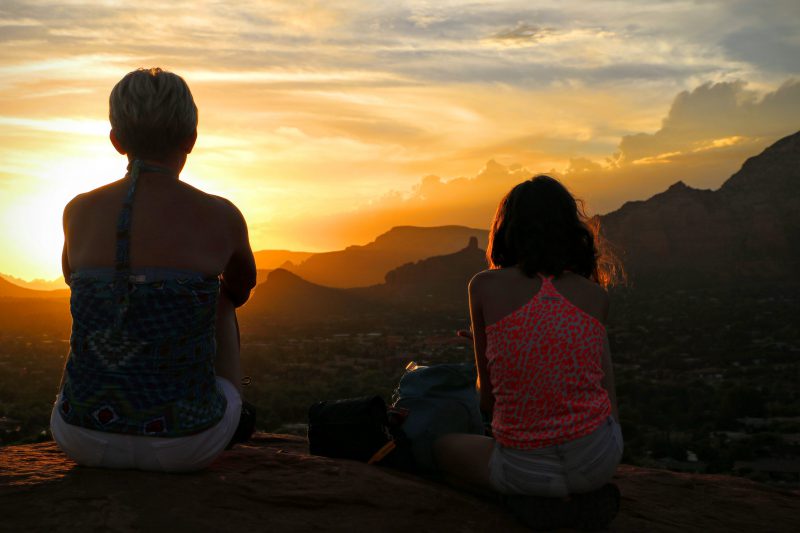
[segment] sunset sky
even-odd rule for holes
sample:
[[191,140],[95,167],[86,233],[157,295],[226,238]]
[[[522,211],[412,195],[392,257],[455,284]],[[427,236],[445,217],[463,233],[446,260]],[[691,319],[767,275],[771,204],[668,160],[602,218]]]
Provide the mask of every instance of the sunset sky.
[[58,277],[62,208],[72,196],[123,176],[126,162],[108,143],[108,93],[121,76],[138,67],[159,66],[182,75],[192,89],[200,113],[199,140],[182,176],[188,183],[233,200],[248,219],[254,249],[330,250],[367,242],[393,225],[460,224],[486,228],[499,198],[514,184],[536,173],[554,172],[598,214],[614,210],[627,200],[644,199],[678,180],[700,188],[716,188],[749,157],[800,127],[800,2],[735,0],[681,1],[524,1],[492,2],[411,1],[161,2],[56,2],[2,0],[0,10],[0,272],[29,279]]

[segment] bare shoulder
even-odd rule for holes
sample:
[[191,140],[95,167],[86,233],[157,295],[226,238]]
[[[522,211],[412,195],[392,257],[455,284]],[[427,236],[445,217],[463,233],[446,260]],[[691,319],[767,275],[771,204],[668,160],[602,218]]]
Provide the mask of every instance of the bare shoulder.
[[87,214],[91,212],[108,200],[116,191],[118,187],[118,183],[114,182],[77,195],[70,200],[64,208],[63,215],[63,223],[65,227],[73,221],[82,219]]
[[64,219],[67,220],[73,215],[75,211],[80,209],[86,201],[88,193],[81,193],[72,198],[66,205],[64,208]]
[[209,195],[212,199],[220,205],[221,209],[223,209],[228,215],[237,219],[243,219],[243,216],[241,212],[234,203],[230,200],[221,196]]
[[223,220],[225,225],[229,229],[232,239],[237,242],[247,241],[247,226],[243,215],[234,203],[228,199],[221,196],[203,193],[207,198],[209,203],[213,205],[213,209],[218,213],[219,219]]
[[119,180],[77,195],[66,204],[64,211],[65,218],[66,218],[87,208],[89,208],[100,202],[107,200],[110,196],[118,194],[121,182],[121,180]]
[[208,193],[197,188],[185,182],[181,182],[182,186],[186,192],[195,198],[195,200],[203,204],[204,208],[212,210],[218,217],[226,221],[233,226],[238,227],[243,221],[243,217],[240,211],[231,201],[224,197]]
[[488,269],[475,274],[469,282],[469,292],[472,294],[477,294],[489,290],[488,288],[495,285],[499,282],[501,275],[501,269]]
[[599,284],[582,276],[575,274],[567,274],[569,277],[569,281],[573,286],[575,290],[579,292],[585,302],[604,320],[607,316],[610,304],[610,298],[608,292]]
[[213,199],[218,205],[225,218],[236,233],[246,233],[246,223],[243,215],[236,205],[228,199],[220,196],[212,196]]

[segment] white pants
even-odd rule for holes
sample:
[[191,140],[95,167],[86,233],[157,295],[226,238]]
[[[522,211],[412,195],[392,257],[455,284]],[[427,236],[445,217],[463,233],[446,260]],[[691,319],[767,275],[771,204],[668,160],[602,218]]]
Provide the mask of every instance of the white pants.
[[242,399],[232,382],[217,376],[217,381],[227,400],[227,407],[222,419],[215,425],[199,433],[182,437],[168,438],[130,435],[93,430],[65,423],[55,407],[51,415],[51,432],[58,446],[65,454],[80,465],[116,469],[133,469],[164,472],[187,472],[200,470],[208,466],[225,448],[233,436],[240,419]]

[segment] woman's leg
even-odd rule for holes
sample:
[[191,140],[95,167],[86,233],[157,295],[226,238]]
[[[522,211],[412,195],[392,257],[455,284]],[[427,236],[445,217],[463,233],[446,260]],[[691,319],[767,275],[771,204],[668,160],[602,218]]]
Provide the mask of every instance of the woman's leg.
[[234,305],[224,294],[220,294],[217,307],[216,328],[216,336],[217,350],[215,364],[216,375],[230,381],[241,395],[241,381],[242,377],[240,357],[240,342],[239,329]]
[[472,434],[448,434],[437,439],[434,444],[434,452],[438,468],[446,476],[448,480],[456,484],[465,485],[483,489],[492,489],[489,473],[489,464],[495,445],[494,439],[485,436]]

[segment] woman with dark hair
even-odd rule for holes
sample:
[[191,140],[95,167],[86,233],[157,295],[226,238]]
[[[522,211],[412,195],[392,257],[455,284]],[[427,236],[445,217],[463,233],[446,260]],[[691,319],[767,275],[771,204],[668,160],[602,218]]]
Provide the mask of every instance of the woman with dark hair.
[[594,491],[608,484],[621,457],[623,446],[614,389],[613,373],[605,326],[610,302],[604,287],[613,282],[619,271],[613,256],[603,248],[596,223],[587,218],[582,205],[556,179],[539,175],[514,187],[500,202],[491,227],[487,257],[491,269],[478,273],[469,284],[471,319],[482,411],[492,417],[493,438],[478,435],[452,434],[440,438],[434,447],[439,468],[457,481],[506,494],[561,497]]
[[256,269],[243,216],[230,201],[198,190],[178,178],[197,137],[197,108],[186,82],[175,74],[154,68],[134,70],[119,81],[109,96],[110,142],[128,161],[128,171],[123,178],[73,198],[64,209],[63,274],[71,289],[72,329],[69,354],[51,421],[51,431],[58,446],[77,463],[87,466],[177,472],[200,470],[212,462],[230,443],[240,421],[242,409],[238,329],[234,308],[245,304],[256,281]]

